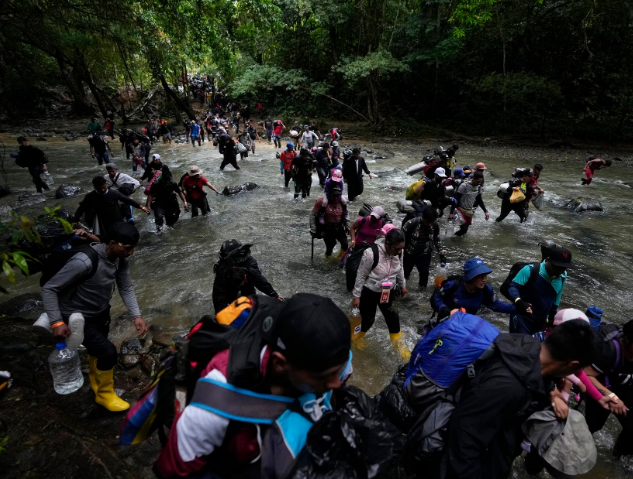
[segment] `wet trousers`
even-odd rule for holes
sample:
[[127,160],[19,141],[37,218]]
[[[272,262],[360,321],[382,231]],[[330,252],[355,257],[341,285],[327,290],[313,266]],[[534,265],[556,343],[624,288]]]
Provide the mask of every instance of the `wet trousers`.
[[359,310],[362,319],[361,328],[361,332],[366,332],[371,328],[374,323],[377,310],[379,308],[384,317],[386,323],[390,334],[394,334],[400,332],[399,314],[393,307],[394,293],[392,289],[388,303],[380,303],[381,293],[372,291],[364,286],[361,293]]
[[347,250],[348,244],[347,236],[345,232],[344,228],[330,227],[326,227],[323,231],[322,235],[326,248],[326,256],[331,256],[334,248],[337,242],[340,242],[342,250]]
[[404,273],[405,279],[408,279],[414,267],[417,268],[419,276],[419,286],[422,288],[426,288],[428,281],[430,265],[432,257],[432,250],[428,253],[420,256],[416,256],[404,253]]
[[501,207],[501,211],[500,216],[496,218],[495,222],[502,222],[513,210],[519,217],[521,223],[527,220],[526,202],[524,201],[517,203],[512,203],[507,199],[503,199]]
[[[85,316],[84,337],[83,343],[89,355],[97,358],[97,369],[101,371],[107,371],[113,369],[117,362],[117,351],[115,346],[108,339],[109,330],[111,321],[110,312],[110,305],[104,311],[96,316],[91,317]],[[64,322],[68,324],[68,317],[63,317]]]

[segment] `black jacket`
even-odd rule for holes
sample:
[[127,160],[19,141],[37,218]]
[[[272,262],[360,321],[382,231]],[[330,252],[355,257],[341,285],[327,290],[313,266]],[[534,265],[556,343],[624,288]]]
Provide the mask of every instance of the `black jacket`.
[[370,172],[363,157],[358,157],[358,170],[356,164],[356,160],[353,156],[344,161],[343,168],[343,176],[350,186],[354,184],[362,183],[362,175],[363,171],[369,175]]
[[95,216],[98,215],[100,230],[99,236],[103,243],[107,240],[108,232],[114,223],[123,221],[123,216],[119,206],[119,202],[130,205],[139,209],[141,205],[133,199],[125,196],[116,190],[108,189],[106,194],[101,194],[96,191],[89,192],[81,202],[71,222],[78,222],[84,214],[88,225],[95,229]]
[[19,150],[20,159],[23,165],[28,167],[35,166],[39,166],[44,164],[48,162],[47,158],[43,151],[38,148],[31,145],[27,146],[20,145]]
[[551,387],[550,381],[544,381],[540,371],[540,341],[528,335],[501,333],[494,342],[497,350],[492,357],[481,364],[474,379],[467,383],[448,425],[448,437],[446,450],[448,467],[447,479],[505,479],[510,476],[513,461],[519,454],[523,435],[520,428],[522,422],[534,411],[546,408],[549,404],[547,392]]
[[261,272],[256,261],[252,256],[248,256],[245,260],[239,264],[235,265],[231,262],[226,260],[221,260],[215,265],[214,269],[216,276],[214,282],[212,293],[213,304],[216,314],[226,307],[240,296],[248,296],[256,293],[256,289],[268,296],[274,297],[278,297],[277,293]]

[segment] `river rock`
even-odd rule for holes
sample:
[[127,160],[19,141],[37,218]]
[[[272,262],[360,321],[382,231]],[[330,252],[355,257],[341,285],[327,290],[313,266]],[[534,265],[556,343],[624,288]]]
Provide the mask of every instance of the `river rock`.
[[245,184],[232,187],[227,187],[223,190],[222,194],[226,196],[230,196],[235,195],[243,191],[251,191],[259,187],[257,184],[250,182],[245,183]]
[[135,354],[147,354],[152,346],[152,341],[149,339],[143,339],[134,337],[125,340],[122,342],[120,350],[122,355]]
[[572,199],[565,205],[567,208],[572,209],[577,213],[588,211],[603,211],[603,207],[601,203],[597,200],[592,198],[584,198],[580,198]]
[[135,354],[127,354],[125,355],[121,355],[119,358],[119,362],[124,369],[130,369],[134,367],[139,364],[141,358],[139,355]]
[[152,346],[152,342],[151,339],[130,338],[125,340],[121,344],[121,354],[147,354]]
[[55,195],[56,198],[62,198],[76,196],[83,192],[82,187],[65,184],[61,184],[57,189]]
[[154,358],[150,355],[143,355],[141,358],[141,364],[146,373],[152,376],[155,374],[158,368],[158,364]]

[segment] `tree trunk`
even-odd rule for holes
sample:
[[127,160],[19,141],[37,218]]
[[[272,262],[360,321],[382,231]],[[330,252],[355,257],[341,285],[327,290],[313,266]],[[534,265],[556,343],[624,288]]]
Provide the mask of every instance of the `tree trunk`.
[[174,102],[178,109],[185,112],[190,120],[196,120],[195,116],[189,105],[184,102],[177,94],[168,84],[163,74],[159,74],[159,79],[167,96]]
[[77,81],[76,76],[69,71],[70,67],[66,65],[60,55],[54,55],[62,76],[73,98],[72,110],[81,115],[90,114],[94,114],[94,109],[86,97],[81,80]]

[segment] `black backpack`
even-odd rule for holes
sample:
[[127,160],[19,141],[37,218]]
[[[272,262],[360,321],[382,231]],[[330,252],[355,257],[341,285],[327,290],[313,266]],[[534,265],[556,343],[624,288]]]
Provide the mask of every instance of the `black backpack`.
[[348,291],[352,291],[356,281],[358,270],[364,252],[367,248],[371,248],[373,253],[373,263],[370,271],[374,269],[377,265],[379,260],[379,253],[377,245],[364,242],[359,246],[358,244],[347,260],[345,265],[346,273],[346,285]]
[[511,268],[508,275],[502,284],[500,288],[501,294],[511,301],[513,300],[509,293],[509,288],[513,280],[522,268],[523,269],[525,266],[532,265],[529,279],[525,286],[532,285],[537,281],[540,269],[540,262],[529,263],[531,262],[516,262]]
[[88,275],[81,280],[86,280],[92,278],[97,271],[99,260],[99,254],[89,245],[83,245],[76,248],[63,251],[53,252],[43,264],[42,267],[42,274],[40,278],[40,285],[42,287],[62,269],[72,257],[79,253],[83,253],[87,255],[91,262],[92,266]]

